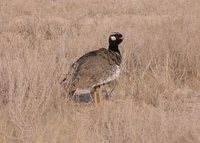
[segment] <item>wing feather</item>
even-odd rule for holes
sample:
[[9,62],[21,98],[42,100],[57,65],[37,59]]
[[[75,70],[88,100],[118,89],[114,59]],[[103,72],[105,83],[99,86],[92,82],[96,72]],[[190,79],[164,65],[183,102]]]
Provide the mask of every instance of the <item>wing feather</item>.
[[105,71],[112,71],[112,69],[116,64],[119,65],[120,65],[121,61],[121,56],[115,53],[104,48],[101,48],[101,49],[87,53],[81,57],[71,66],[71,70],[69,71],[68,76],[70,73],[71,82],[69,82],[72,87],[73,90],[77,88],[90,88],[98,82],[103,78],[107,78],[106,77],[108,73]]

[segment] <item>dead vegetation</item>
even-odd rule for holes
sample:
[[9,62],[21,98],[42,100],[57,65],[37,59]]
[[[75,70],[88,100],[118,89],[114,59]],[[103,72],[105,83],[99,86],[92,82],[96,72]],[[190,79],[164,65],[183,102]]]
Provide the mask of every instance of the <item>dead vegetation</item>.
[[[12,143],[33,142],[55,142],[59,143],[74,142],[94,142],[129,143],[133,142],[192,143],[200,143],[200,39],[200,2],[196,0],[180,0],[176,1],[170,0],[165,1],[157,0],[153,1],[147,0],[112,0],[108,1],[92,0],[69,1],[59,0],[28,0],[1,0],[0,5],[0,124],[0,142]],[[128,38],[121,46],[123,58],[122,72],[112,96],[112,100],[106,101],[97,109],[90,103],[82,104],[75,106],[73,102],[67,102],[61,96],[60,82],[63,78],[72,62],[85,52],[107,46],[107,36],[113,31],[118,31]]]

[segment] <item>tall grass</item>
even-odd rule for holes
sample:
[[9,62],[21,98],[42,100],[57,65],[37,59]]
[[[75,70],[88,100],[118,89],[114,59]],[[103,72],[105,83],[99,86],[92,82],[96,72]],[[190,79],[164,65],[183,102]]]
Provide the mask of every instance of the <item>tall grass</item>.
[[[167,143],[176,142],[200,142],[200,46],[200,14],[200,2],[196,0],[181,0],[175,1],[171,0],[163,1],[125,0],[121,1],[117,0],[104,1],[96,0],[65,1],[61,0],[49,1],[1,0],[0,7],[0,126],[0,142],[42,142],[111,142],[115,143],[127,142],[163,142]],[[60,82],[65,76],[70,65],[79,57],[86,52],[107,46],[108,36],[112,31],[119,31],[128,39],[119,46],[123,56],[122,71],[115,88],[111,100],[103,102],[99,108],[95,108],[91,103],[81,103],[77,106],[63,98]]]

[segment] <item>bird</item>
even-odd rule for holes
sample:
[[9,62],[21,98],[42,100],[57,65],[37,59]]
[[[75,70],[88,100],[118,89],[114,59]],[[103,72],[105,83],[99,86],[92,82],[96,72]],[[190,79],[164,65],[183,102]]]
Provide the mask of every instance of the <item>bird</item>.
[[72,64],[67,75],[66,76],[61,82],[65,89],[67,89],[68,95],[72,95],[76,92],[78,91],[85,90],[89,91],[93,98],[96,106],[101,102],[101,99],[98,91],[101,86],[110,82],[116,79],[120,74],[120,68],[122,61],[122,57],[119,48],[119,44],[125,39],[121,33],[117,32],[112,32],[109,37],[108,40],[109,45],[107,49],[105,48],[101,48],[97,50],[88,52],[82,56]]

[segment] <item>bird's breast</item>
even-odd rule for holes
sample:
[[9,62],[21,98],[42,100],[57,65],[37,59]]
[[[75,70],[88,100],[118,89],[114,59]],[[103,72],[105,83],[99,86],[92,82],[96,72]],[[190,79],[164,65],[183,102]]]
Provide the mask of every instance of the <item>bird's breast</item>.
[[97,82],[94,86],[93,84],[93,87],[99,85],[105,84],[110,82],[114,80],[118,77],[119,77],[120,73],[120,67],[117,65],[116,64],[113,68],[108,71],[104,71],[108,73],[104,74],[105,75],[107,76],[102,76],[98,83]]

